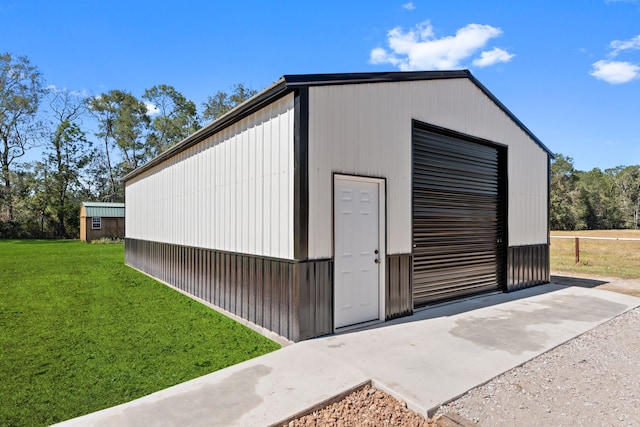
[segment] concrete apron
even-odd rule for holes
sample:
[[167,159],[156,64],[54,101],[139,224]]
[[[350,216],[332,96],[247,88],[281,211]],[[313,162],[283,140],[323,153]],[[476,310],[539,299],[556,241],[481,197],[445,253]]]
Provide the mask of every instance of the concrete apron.
[[270,425],[290,419],[294,414],[303,414],[352,389],[369,382],[403,400],[415,411],[430,415],[441,405],[509,370],[639,305],[640,299],[607,291],[549,284],[508,294],[498,294],[472,299],[417,312],[412,316],[385,323],[377,327],[306,341],[178,385],[127,403],[64,422],[59,426],[250,426]]

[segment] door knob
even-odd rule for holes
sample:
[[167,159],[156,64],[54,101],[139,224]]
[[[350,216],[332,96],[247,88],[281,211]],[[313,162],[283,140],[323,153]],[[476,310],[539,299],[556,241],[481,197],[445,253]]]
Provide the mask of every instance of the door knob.
[[377,258],[373,261],[377,264],[379,264],[381,262],[379,258]]

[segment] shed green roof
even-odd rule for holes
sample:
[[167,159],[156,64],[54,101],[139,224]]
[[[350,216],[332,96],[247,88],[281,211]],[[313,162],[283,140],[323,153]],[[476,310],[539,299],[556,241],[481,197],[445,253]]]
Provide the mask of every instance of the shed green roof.
[[87,217],[125,217],[125,203],[94,202],[83,202],[83,204],[85,211]]

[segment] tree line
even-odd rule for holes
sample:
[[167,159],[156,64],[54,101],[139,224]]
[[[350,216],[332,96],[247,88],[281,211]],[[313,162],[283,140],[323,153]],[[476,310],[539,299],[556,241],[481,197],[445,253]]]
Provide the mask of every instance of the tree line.
[[596,168],[586,172],[574,169],[573,159],[558,153],[551,164],[550,179],[550,229],[555,230],[618,229],[637,229],[638,225],[640,205],[640,166],[619,166],[603,170]]
[[[79,234],[79,212],[82,201],[124,202],[124,189],[120,178],[183,139],[204,125],[216,119],[255,94],[255,90],[240,83],[233,86],[229,92],[221,90],[208,97],[199,110],[195,104],[171,85],[161,84],[150,87],[139,98],[125,90],[115,89],[93,96],[47,85],[42,72],[25,57],[0,52],[0,238],[77,238]],[[25,161],[30,157],[37,160]]]
[[[208,97],[199,110],[195,104],[171,85],[161,84],[150,87],[139,98],[125,90],[115,89],[93,96],[47,86],[43,74],[27,57],[0,53],[0,238],[76,238],[79,234],[79,212],[82,201],[124,202],[123,176],[254,95],[256,91],[240,83],[233,86],[229,92],[219,91]],[[620,166],[603,170],[596,168],[587,172],[576,170],[570,157],[558,154],[551,163],[550,178],[550,228],[555,230],[606,229],[637,228],[640,205],[640,166]],[[37,153],[36,160],[24,161],[30,152]]]

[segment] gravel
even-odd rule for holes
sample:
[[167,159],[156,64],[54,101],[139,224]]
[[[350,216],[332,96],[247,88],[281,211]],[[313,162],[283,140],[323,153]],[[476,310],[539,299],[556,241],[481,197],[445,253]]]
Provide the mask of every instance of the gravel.
[[[439,408],[434,418],[428,420],[407,408],[406,404],[371,386],[356,391],[340,401],[283,425],[290,427],[305,426],[423,426],[427,427],[478,424],[484,427],[501,426],[640,426],[640,307],[623,314],[568,342],[470,391],[461,397]],[[634,292],[639,289],[636,282]]]
[[460,398],[440,408],[437,414],[455,413],[482,426],[538,426],[542,425],[565,426],[640,426],[640,308],[636,308],[492,380],[484,385],[471,390]]
[[366,385],[362,388],[353,392],[343,399],[322,409],[315,411],[310,414],[291,421],[283,425],[285,427],[318,426],[346,427],[351,426],[400,426],[423,427],[436,427],[436,424],[426,420],[423,416],[408,409],[406,403],[402,402],[370,385]]

